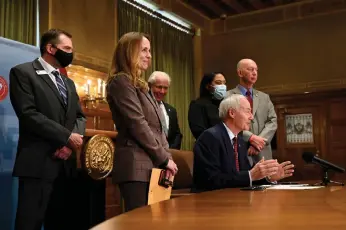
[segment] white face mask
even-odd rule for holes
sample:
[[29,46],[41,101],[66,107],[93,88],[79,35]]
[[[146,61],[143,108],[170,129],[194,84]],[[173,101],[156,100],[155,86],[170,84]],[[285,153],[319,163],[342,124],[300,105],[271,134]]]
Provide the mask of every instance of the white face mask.
[[221,85],[215,85],[214,88],[214,92],[212,94],[214,98],[218,100],[222,100],[226,95],[227,90],[227,86],[223,84]]

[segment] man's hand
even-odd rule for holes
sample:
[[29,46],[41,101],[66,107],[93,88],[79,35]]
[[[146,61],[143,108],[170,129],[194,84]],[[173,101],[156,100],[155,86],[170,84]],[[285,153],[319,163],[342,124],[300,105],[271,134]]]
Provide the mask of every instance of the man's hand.
[[55,151],[54,156],[60,159],[67,160],[70,156],[72,152],[73,151],[69,148],[65,146],[63,148],[56,150],[56,153]]
[[288,177],[292,176],[294,171],[294,166],[290,161],[286,161],[279,164],[278,172],[275,175],[271,176],[270,180],[273,181],[277,181],[285,178]]
[[267,139],[264,138],[253,134],[250,138],[249,140],[251,145],[253,145],[257,150],[261,151],[264,147],[266,145]]
[[76,151],[82,146],[83,142],[83,136],[77,133],[72,133],[69,138],[68,142],[68,146],[72,149],[74,149]]
[[259,180],[269,176],[272,176],[278,173],[279,165],[277,161],[278,160],[265,160],[263,159],[255,165],[250,171],[251,177],[253,181]]
[[259,154],[259,150],[258,152],[253,146],[250,146],[248,150],[248,154],[249,156],[258,155]]
[[178,172],[178,170],[177,166],[174,161],[170,159],[168,162],[167,166],[166,167],[172,174],[173,176],[177,174],[176,173]]

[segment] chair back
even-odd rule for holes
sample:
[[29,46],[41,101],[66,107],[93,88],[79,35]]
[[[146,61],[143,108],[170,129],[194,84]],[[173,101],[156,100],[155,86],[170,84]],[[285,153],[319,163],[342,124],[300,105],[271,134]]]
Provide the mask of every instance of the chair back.
[[191,151],[175,150],[171,149],[169,150],[175,163],[176,163],[178,168],[178,172],[176,176],[175,177],[173,185],[173,189],[189,189],[192,187],[193,183],[193,152]]

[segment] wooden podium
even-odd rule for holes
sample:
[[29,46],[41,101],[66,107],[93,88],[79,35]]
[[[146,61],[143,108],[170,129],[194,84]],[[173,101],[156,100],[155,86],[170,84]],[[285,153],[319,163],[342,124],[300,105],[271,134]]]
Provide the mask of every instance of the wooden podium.
[[[94,136],[100,134],[110,137],[114,143],[117,133],[113,131],[108,131],[92,129],[87,129],[84,138],[82,151],[77,156],[77,177],[73,189],[75,195],[77,193],[75,201],[78,209],[75,215],[75,220],[78,224],[81,230],[88,229],[107,219],[107,217],[114,216],[121,213],[120,198],[120,193],[111,182],[111,176],[101,180],[96,180],[89,176],[86,170],[82,166],[81,159],[84,153],[84,147],[89,140]],[[113,204],[114,210],[111,215],[107,214],[107,203]]]
[[77,169],[77,176],[71,192],[75,194],[75,204],[78,208],[75,216],[75,220],[78,224],[81,230],[88,229],[110,217],[121,213],[120,196],[119,190],[111,182],[110,176],[101,180],[96,180],[90,177],[87,172],[82,166],[83,156],[86,144],[93,137],[100,134],[111,138],[114,144],[116,139],[117,133],[109,107],[106,101],[106,82],[108,75],[106,72],[102,72],[82,66],[73,64],[66,68],[66,73],[75,83],[77,92],[80,99],[80,103],[83,111],[87,119],[86,130],[83,140],[82,150],[76,154]]

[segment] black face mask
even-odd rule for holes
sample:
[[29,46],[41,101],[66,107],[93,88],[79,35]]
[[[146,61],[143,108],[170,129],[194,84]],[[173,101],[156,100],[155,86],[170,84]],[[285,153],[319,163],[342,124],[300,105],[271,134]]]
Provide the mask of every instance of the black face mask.
[[61,66],[62,67],[64,68],[65,67],[72,63],[73,57],[73,52],[69,53],[66,52],[58,48],[56,48],[57,50],[54,56]]

